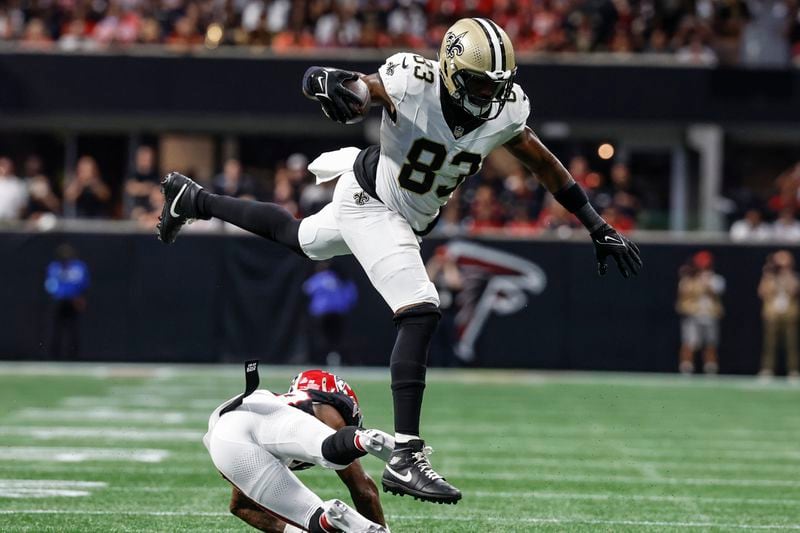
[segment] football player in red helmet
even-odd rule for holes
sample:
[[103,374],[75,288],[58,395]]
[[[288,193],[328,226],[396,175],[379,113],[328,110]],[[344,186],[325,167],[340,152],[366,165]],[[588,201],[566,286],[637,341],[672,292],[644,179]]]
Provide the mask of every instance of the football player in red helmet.
[[[375,483],[364,471],[358,458],[370,453],[386,462],[394,449],[394,438],[378,430],[361,428],[362,416],[357,396],[350,385],[337,375],[321,370],[307,370],[295,376],[286,394],[275,394],[267,390],[248,385],[248,391],[218,406],[209,419],[209,429],[203,440],[217,469],[234,486],[230,508],[233,514],[257,529],[270,532],[289,532],[306,531],[317,533],[338,531],[372,533],[388,532]],[[323,501],[300,481],[292,472],[316,465],[335,470],[349,490],[356,509],[337,499]]]

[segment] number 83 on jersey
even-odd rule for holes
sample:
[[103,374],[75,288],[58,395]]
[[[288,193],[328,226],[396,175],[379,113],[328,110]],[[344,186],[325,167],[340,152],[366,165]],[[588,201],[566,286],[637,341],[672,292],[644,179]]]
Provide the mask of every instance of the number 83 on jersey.
[[448,198],[453,192],[467,177],[477,173],[481,165],[481,155],[464,151],[456,153],[447,165],[454,169],[450,172],[441,172],[446,163],[448,154],[444,145],[425,138],[419,138],[412,145],[406,157],[406,162],[402,167],[398,176],[399,185],[409,191],[422,195],[429,193],[432,189],[437,175],[445,177],[453,183],[438,185],[435,189],[435,194],[441,198]]

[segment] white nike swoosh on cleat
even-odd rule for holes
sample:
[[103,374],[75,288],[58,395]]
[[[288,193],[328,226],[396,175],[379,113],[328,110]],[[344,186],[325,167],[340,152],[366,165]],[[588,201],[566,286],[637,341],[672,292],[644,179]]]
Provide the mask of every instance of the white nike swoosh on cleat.
[[170,207],[170,215],[175,218],[177,218],[180,216],[175,210],[175,208],[180,199],[182,195],[185,191],[188,186],[188,183],[185,183],[180,190],[173,201]]
[[402,481],[406,483],[410,482],[412,478],[412,475],[410,471],[405,474],[406,475],[401,475],[395,471],[390,467],[388,465],[384,468],[395,477]]

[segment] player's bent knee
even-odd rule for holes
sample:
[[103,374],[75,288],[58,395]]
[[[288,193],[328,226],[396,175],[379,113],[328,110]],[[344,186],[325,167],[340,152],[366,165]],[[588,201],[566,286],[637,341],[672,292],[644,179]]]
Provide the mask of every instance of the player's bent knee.
[[394,315],[393,319],[397,327],[412,323],[422,325],[428,325],[435,328],[439,321],[441,316],[441,312],[437,304],[429,302],[422,302],[409,305],[398,310]]

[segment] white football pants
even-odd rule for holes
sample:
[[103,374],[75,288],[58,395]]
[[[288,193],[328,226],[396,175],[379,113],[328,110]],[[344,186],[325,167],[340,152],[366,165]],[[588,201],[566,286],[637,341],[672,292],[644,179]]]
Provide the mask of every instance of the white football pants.
[[317,175],[317,182],[323,182],[338,178],[332,201],[318,213],[302,220],[299,229],[300,246],[307,256],[315,260],[325,260],[335,256],[353,254],[358,261],[379,293],[394,312],[404,307],[425,302],[439,306],[438,293],[429,278],[420,254],[419,242],[411,227],[403,217],[363,191],[356,181],[352,168],[358,149],[347,148],[322,154],[309,165],[309,169]]
[[322,442],[335,431],[314,417],[282,402],[268,391],[259,390],[244,399],[242,406],[220,417],[218,408],[209,419],[209,430],[203,440],[217,469],[246,496],[286,522],[301,528],[307,528],[311,517],[324,502],[303,484],[287,466],[294,461],[308,462],[327,468],[341,469],[345,467],[325,461],[321,451]]

